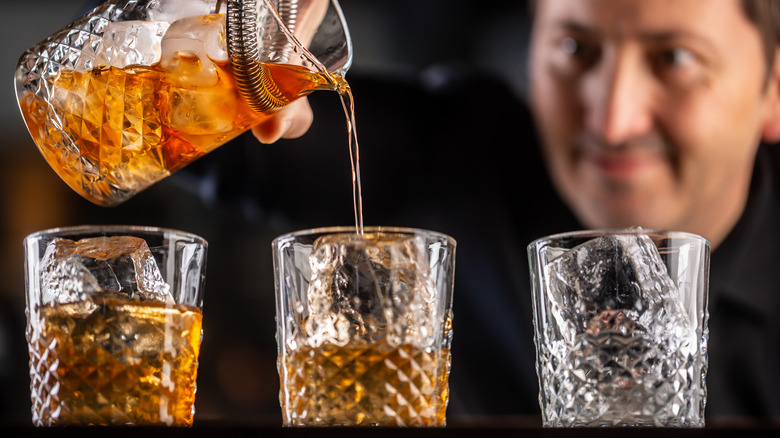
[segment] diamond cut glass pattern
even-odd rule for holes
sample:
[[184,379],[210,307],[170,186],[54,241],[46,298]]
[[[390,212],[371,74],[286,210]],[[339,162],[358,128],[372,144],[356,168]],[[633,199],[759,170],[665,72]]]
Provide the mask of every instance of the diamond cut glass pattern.
[[652,426],[703,427],[706,401],[707,339],[707,298],[709,267],[709,242],[699,236],[683,233],[635,229],[610,231],[587,231],[561,234],[539,239],[528,246],[532,282],[537,369],[540,387],[539,398],[544,425],[548,427],[575,426]]
[[454,267],[454,241],[446,236],[422,230],[370,227],[361,235],[347,227],[304,231],[279,237],[273,242],[277,281],[277,339],[279,346],[280,399],[285,425],[334,426],[441,426],[445,424],[450,363],[452,274]]
[[202,290],[205,272],[206,242],[194,235],[174,230],[148,227],[84,226],[47,230],[31,234],[25,238],[27,301],[26,310],[33,424],[37,426],[96,425],[164,425],[189,426],[193,424],[195,392],[202,323]]

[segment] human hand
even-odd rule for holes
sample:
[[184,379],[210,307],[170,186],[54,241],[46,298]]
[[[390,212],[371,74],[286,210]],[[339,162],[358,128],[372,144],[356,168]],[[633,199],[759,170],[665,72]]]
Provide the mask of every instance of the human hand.
[[296,138],[301,136],[308,130],[312,123],[313,119],[313,113],[309,104],[308,99],[304,97],[296,100],[267,119],[252,128],[252,133],[261,143],[268,144],[276,142],[281,138]]
[[[301,98],[291,103],[269,118],[252,128],[252,133],[262,143],[268,144],[276,142],[281,138],[297,138],[304,134],[310,127],[313,119],[313,114],[306,98]],[[288,7],[294,11],[295,19],[294,34],[300,43],[306,46],[310,43],[318,27],[325,15],[328,5],[328,0],[281,0],[282,3],[288,3]]]

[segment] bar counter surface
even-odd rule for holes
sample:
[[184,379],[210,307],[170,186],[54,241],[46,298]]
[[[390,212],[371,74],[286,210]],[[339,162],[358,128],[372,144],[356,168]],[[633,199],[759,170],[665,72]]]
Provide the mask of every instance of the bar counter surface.
[[666,438],[683,437],[738,436],[780,436],[780,420],[736,419],[709,421],[706,427],[689,429],[675,428],[543,428],[539,417],[480,417],[467,420],[448,421],[448,426],[441,428],[386,428],[363,427],[307,428],[293,427],[287,428],[268,422],[250,422],[239,424],[228,424],[218,421],[195,421],[193,428],[139,427],[46,427],[38,428],[25,424],[0,424],[0,436],[7,437],[27,436],[32,437],[80,437],[84,438],[99,437],[117,438],[138,436],[174,438],[185,437],[208,437],[229,438],[278,436],[289,437],[392,437],[401,436],[405,438],[442,437],[464,436],[481,438],[496,437],[622,437],[639,438],[647,436],[658,436],[662,434]]

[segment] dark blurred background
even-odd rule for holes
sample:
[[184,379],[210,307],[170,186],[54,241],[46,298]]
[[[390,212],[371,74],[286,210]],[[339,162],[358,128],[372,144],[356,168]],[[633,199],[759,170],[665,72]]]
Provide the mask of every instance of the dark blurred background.
[[[29,383],[24,327],[24,287],[22,238],[31,232],[52,227],[91,223],[144,224],[176,228],[200,234],[210,242],[205,299],[204,324],[196,420],[227,420],[236,422],[279,421],[278,382],[275,366],[272,269],[270,243],[274,236],[305,226],[348,225],[352,223],[352,198],[342,108],[334,96],[311,96],[315,107],[315,126],[305,142],[284,141],[272,146],[261,145],[248,135],[238,145],[228,144],[197,162],[197,172],[178,173],[116,208],[99,208],[82,199],[61,182],[39,154],[24,125],[17,106],[11,81],[18,57],[24,51],[79,16],[92,1],[28,0],[4,3],[5,22],[1,28],[0,57],[4,66],[5,86],[0,87],[0,141],[3,157],[0,161],[0,274],[4,279],[0,292],[0,421],[25,424],[30,421]],[[386,2],[340,0],[354,40],[354,63],[347,77],[374,78],[423,74],[433,82],[443,65],[485,71],[508,82],[513,93],[523,94],[526,2],[507,1],[479,2],[460,0],[397,0]],[[321,181],[318,191],[286,197],[281,183],[262,180],[263,170],[285,165],[295,174],[299,163]],[[243,166],[232,186],[249,186],[251,195],[279,198],[274,209],[265,209],[214,184],[213,178],[224,178],[224,166]],[[369,207],[386,204],[388,200],[371,198],[371,187],[384,183],[370,180],[370,164],[374,159],[369,134],[361,143],[361,158],[369,163],[364,171],[366,224],[375,224],[379,217]],[[382,109],[382,101],[363,101],[359,81],[354,84],[358,132],[361,133],[361,114]],[[284,212],[313,204],[319,209],[332,209],[319,224]],[[330,171],[311,167],[315,156],[337,154],[343,167]],[[331,119],[336,121],[336,135],[311,140]],[[401,96],[395,105],[415,105],[415,95]]]

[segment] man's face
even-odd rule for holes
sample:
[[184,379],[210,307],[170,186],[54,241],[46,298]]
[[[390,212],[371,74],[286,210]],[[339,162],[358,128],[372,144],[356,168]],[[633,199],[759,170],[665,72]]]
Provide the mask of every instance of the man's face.
[[543,149],[554,184],[585,226],[592,228],[639,226],[699,232],[697,224],[728,211],[742,211],[757,147],[773,101],[774,85],[766,86],[766,65],[759,33],[742,11],[738,0],[539,0],[531,45],[531,103],[544,144]]

